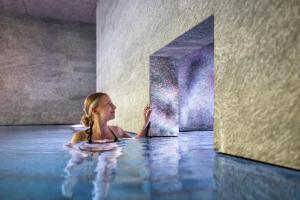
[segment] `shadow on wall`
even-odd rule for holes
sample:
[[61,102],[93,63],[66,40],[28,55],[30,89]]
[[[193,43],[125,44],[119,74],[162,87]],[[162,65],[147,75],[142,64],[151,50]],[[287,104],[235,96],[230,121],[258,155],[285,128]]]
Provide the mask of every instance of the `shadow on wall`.
[[150,56],[150,100],[153,111],[150,131],[149,136],[177,136],[179,131],[203,130],[204,131],[213,130],[214,117],[214,16],[210,17],[183,34],[167,45]]

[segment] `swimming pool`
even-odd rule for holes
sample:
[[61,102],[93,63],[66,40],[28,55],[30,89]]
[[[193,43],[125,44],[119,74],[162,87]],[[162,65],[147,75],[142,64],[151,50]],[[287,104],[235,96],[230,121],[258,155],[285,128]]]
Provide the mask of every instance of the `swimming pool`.
[[80,199],[128,199],[133,200],[154,199],[257,199],[300,199],[300,172],[215,153],[213,149],[213,132],[188,132],[180,133],[179,137],[166,137],[123,140],[117,143],[118,146],[111,151],[100,153],[88,153],[84,154],[65,148],[64,144],[69,140],[75,128],[71,126],[1,126],[0,131],[0,199]]

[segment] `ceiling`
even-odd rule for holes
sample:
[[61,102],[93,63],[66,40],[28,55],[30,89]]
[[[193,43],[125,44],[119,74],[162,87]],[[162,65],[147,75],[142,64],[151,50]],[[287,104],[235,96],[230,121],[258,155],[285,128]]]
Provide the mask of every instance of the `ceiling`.
[[70,21],[75,21],[80,22],[91,23],[95,24],[96,18],[96,8],[97,0],[0,0],[0,12],[5,11],[14,13],[19,14],[24,14],[37,17],[46,18],[51,18]]
[[214,42],[214,18],[215,17],[211,16],[205,20],[200,23],[181,35],[170,43],[165,46],[154,53],[150,56],[169,57],[175,58],[179,59],[185,56],[190,55],[194,52],[199,50]]

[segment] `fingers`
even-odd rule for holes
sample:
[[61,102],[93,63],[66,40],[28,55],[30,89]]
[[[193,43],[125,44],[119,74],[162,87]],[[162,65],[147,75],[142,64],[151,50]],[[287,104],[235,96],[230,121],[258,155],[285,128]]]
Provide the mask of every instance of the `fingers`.
[[146,114],[151,113],[152,110],[150,106],[148,104],[144,109],[144,111],[145,114],[148,113]]
[[144,111],[152,110],[151,109],[151,108],[149,104],[148,104],[144,107]]
[[147,121],[149,121],[152,110],[149,104],[147,104],[144,109],[144,115],[145,121],[149,122]]

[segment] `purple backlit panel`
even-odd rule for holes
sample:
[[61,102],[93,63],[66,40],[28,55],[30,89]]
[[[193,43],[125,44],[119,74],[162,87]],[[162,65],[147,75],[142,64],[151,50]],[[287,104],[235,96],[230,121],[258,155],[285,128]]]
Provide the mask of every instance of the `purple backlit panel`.
[[178,66],[179,74],[179,131],[202,130],[213,130],[213,126],[214,120],[213,116],[214,114],[214,61],[213,63],[214,44],[212,43],[208,45],[190,55],[186,56],[180,60],[180,65]]
[[174,62],[174,59],[166,57],[159,57],[151,56],[150,59],[150,100],[152,108],[151,125],[149,136],[177,136],[179,131],[178,124],[178,106],[179,100],[178,91],[178,71],[177,67]]
[[178,136],[179,131],[204,130],[213,130],[214,116],[214,24],[214,17],[211,16],[205,20],[180,36],[173,41],[150,56],[150,101],[152,108],[151,124],[149,134],[149,136]]

